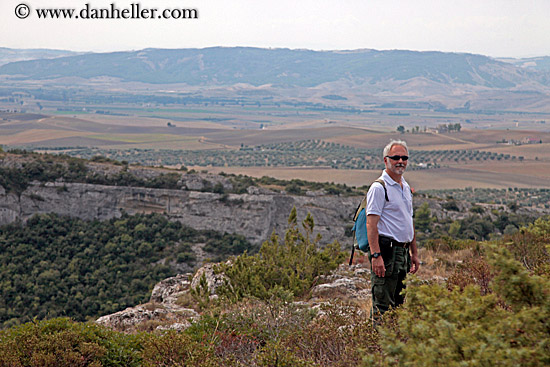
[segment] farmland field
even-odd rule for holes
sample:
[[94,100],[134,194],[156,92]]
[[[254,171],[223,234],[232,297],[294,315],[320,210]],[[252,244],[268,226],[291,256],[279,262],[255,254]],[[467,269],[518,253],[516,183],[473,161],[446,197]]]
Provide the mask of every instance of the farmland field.
[[[528,188],[550,188],[550,164],[545,164],[540,174],[547,177],[537,177],[535,181],[530,173],[519,174],[514,172],[510,173],[503,173],[495,171],[490,172],[479,169],[445,168],[417,171],[410,171],[405,173],[406,179],[415,190],[463,189],[468,187],[477,188],[507,188],[511,187]],[[310,181],[339,183],[357,187],[370,184],[381,175],[382,170],[347,170],[308,168],[275,168],[253,167],[208,167],[207,171],[217,173],[221,172],[248,175],[254,177],[270,176],[280,179],[290,180],[295,178]],[[204,169],[199,166],[194,169]]]
[[[416,109],[381,108],[363,111],[313,108],[307,104],[266,101],[247,102],[243,99],[229,104],[201,102],[184,106],[141,105],[124,103],[99,105],[76,104],[72,107],[45,101],[45,108],[31,113],[10,113],[0,108],[0,146],[60,152],[85,157],[103,155],[133,163],[179,167],[183,165],[200,170],[251,175],[255,177],[268,176],[284,179],[298,178],[311,181],[343,183],[353,186],[361,186],[374,180],[381,171],[381,149],[392,139],[406,140],[412,153],[407,179],[418,190],[465,188],[550,187],[550,133],[543,122],[550,116],[521,114],[483,115],[447,113]],[[462,124],[460,131],[438,133],[434,128],[443,124]],[[397,125],[404,125],[404,134],[396,131]]]

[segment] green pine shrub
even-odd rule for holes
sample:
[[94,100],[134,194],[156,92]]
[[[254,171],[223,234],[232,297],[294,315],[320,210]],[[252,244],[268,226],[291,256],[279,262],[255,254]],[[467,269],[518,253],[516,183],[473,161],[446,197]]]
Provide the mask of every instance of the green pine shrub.
[[457,286],[450,290],[443,284],[422,285],[416,278],[408,282],[405,305],[396,310],[399,328],[381,327],[380,342],[384,357],[377,359],[373,357],[366,358],[366,365],[425,366],[544,366],[550,364],[550,282],[549,278],[534,275],[513,258],[503,246],[487,246],[487,261],[495,275],[490,285],[491,292],[483,295],[478,284],[471,284],[462,289]]

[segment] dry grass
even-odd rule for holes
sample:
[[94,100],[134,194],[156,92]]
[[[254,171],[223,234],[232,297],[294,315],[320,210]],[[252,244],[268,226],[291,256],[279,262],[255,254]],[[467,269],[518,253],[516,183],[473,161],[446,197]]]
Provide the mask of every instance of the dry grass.
[[[435,250],[426,248],[420,248],[418,251],[419,258],[421,262],[421,266],[416,274],[419,278],[428,281],[442,281],[450,276],[454,271],[458,265],[462,264],[468,259],[473,258],[473,252],[471,249],[451,250],[447,248],[440,248]],[[371,268],[367,256],[356,252],[354,259],[353,264],[363,264],[364,267]]]
[[452,251],[446,249],[434,250],[423,248],[419,249],[419,257],[421,261],[421,265],[417,274],[421,279],[428,280],[437,280],[441,281],[448,278],[454,271],[457,266],[473,256],[473,252],[469,249],[457,250]]
[[[409,171],[405,173],[405,178],[415,190],[448,189],[472,187],[477,188],[506,188],[511,187],[534,188],[545,188],[550,187],[550,163],[530,164],[519,165],[515,168],[505,161],[488,165],[468,165],[427,170]],[[369,184],[379,177],[382,171],[366,170],[339,170],[327,168],[264,167],[207,167],[208,172],[217,173],[221,172],[246,175],[259,178],[263,176],[268,176],[284,180],[299,179],[317,182],[333,182],[358,187]],[[206,169],[203,167],[189,167],[198,170]]]
[[[468,142],[457,142],[454,137],[441,134],[422,133],[418,134],[402,134],[395,132],[374,132],[371,130],[362,130],[358,129],[354,133],[349,135],[325,139],[328,141],[346,145],[350,145],[363,148],[383,148],[386,144],[392,140],[405,140],[412,149],[426,149],[425,147],[434,146],[432,145],[440,146],[452,144],[468,144]],[[459,149],[465,149],[463,147]]]

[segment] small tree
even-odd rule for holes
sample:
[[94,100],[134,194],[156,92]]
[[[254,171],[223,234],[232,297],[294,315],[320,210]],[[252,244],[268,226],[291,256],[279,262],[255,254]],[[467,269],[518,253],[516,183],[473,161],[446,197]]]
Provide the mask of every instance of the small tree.
[[340,251],[340,246],[337,241],[328,245],[322,250],[316,249],[321,236],[312,239],[314,224],[313,217],[308,213],[302,224],[305,235],[298,230],[296,209],[292,208],[288,221],[288,228],[282,243],[274,232],[268,241],[264,242],[258,254],[251,256],[246,253],[237,257],[229,264],[221,264],[218,270],[224,273],[228,279],[223,286],[219,289],[219,293],[232,302],[236,302],[243,298],[250,297],[267,300],[282,289],[290,292],[297,297],[303,296],[311,287],[317,276],[327,274],[338,266],[343,260],[345,255]]
[[431,214],[428,203],[424,202],[415,212],[415,217],[414,221],[416,229],[419,231],[424,232],[430,229],[432,221]]

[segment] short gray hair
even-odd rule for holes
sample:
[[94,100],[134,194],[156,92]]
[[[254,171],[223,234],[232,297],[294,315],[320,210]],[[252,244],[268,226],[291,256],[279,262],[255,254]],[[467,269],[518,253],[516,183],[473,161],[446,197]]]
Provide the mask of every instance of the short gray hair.
[[385,147],[383,151],[383,157],[386,157],[389,153],[391,149],[394,145],[399,145],[404,147],[407,151],[408,154],[408,147],[406,142],[402,140],[391,140],[389,144],[385,146]]

